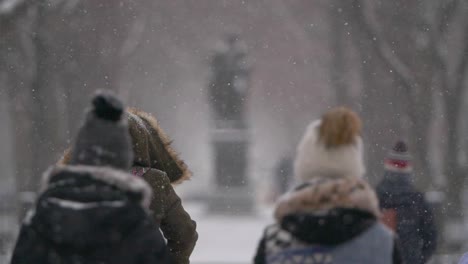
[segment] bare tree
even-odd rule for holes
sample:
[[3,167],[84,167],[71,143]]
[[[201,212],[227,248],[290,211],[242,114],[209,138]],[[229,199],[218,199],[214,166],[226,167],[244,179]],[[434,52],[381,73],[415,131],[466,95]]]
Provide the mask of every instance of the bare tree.
[[[15,141],[15,153],[17,188],[24,202],[32,202],[32,194],[37,191],[42,171],[48,166],[56,162],[68,143],[68,139],[74,134],[80,122],[83,110],[92,91],[99,88],[118,89],[120,72],[127,60],[138,47],[141,29],[147,16],[138,14],[145,8],[132,2],[118,3],[112,2],[106,3],[94,1],[17,1],[15,7],[6,14],[0,14],[0,31],[2,35],[0,42],[0,72],[6,73],[9,95],[14,103],[10,103]],[[24,215],[27,205],[20,206],[20,217]]]
[[[466,18],[466,4],[462,1],[452,0],[433,2],[418,2],[400,1],[372,3],[364,0],[354,0],[353,5],[355,24],[361,31],[360,36],[372,41],[365,49],[370,50],[372,55],[377,57],[387,70],[387,75],[391,77],[399,94],[392,100],[403,99],[404,114],[409,121],[409,131],[421,173],[418,175],[420,185],[428,187],[429,180],[433,177],[428,153],[431,145],[435,139],[430,137],[430,126],[439,113],[435,111],[435,101],[440,101],[443,105],[443,112],[442,116],[445,123],[445,148],[443,152],[443,173],[447,180],[446,192],[447,196],[447,203],[445,208],[449,217],[461,217],[461,192],[463,188],[463,178],[467,171],[466,167],[460,163],[460,153],[465,150],[460,148],[462,128],[461,115],[462,107],[465,102],[465,92],[468,58],[468,22]],[[389,17],[385,13],[394,14]]]
[[345,28],[348,26],[348,22],[344,13],[348,11],[343,8],[343,1],[335,0],[331,2],[328,12],[329,12],[330,30],[330,46],[331,61],[329,69],[330,69],[330,81],[334,89],[336,104],[339,105],[351,105],[350,90],[350,83],[346,76],[346,68],[347,64],[346,53],[348,50],[346,34]]
[[[313,9],[320,8],[328,12],[328,34],[327,38],[329,54],[330,89],[334,95],[336,104],[350,105],[360,112],[365,122],[364,127],[368,169],[368,178],[375,183],[382,171],[382,161],[388,146],[400,131],[399,104],[392,102],[397,91],[391,88],[393,80],[387,76],[386,69],[381,62],[372,52],[373,40],[364,35],[362,30],[357,27],[354,19],[359,11],[351,1],[325,1],[321,2],[302,1],[289,5],[289,8],[297,22],[312,40],[317,32],[311,30],[312,19],[310,14]],[[361,86],[356,90],[356,80],[350,79],[356,70],[361,77]]]
[[31,9],[29,1],[17,1],[16,5],[10,8],[8,13],[4,14],[0,17],[0,30],[2,34],[0,41],[0,69],[6,77],[6,86],[9,97],[12,102],[8,105],[12,108],[9,112],[13,115],[12,122],[13,133],[15,137],[14,144],[15,161],[17,185],[22,187],[19,191],[24,194],[23,190],[31,190],[34,184],[32,179],[34,164],[34,157],[33,153],[34,147],[29,140],[33,137],[34,131],[32,122],[34,111],[30,106],[34,105],[33,98],[33,92],[32,88],[35,71],[34,67],[35,63],[33,42],[31,33],[33,31],[37,16],[35,10]]

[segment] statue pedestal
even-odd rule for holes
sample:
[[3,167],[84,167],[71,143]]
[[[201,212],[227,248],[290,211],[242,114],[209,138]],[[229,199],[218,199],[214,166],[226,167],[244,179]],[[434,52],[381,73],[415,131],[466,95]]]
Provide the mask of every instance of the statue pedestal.
[[249,215],[253,214],[254,210],[253,193],[247,188],[232,187],[234,188],[218,189],[214,190],[209,201],[208,212],[210,213],[226,215]]
[[247,173],[248,169],[248,154],[249,136],[246,129],[237,129],[233,128],[221,129],[217,128],[212,133],[212,140],[214,159],[214,164],[215,186],[209,204],[209,209],[211,212],[232,214],[250,214],[253,210],[253,194],[249,188],[249,181]]

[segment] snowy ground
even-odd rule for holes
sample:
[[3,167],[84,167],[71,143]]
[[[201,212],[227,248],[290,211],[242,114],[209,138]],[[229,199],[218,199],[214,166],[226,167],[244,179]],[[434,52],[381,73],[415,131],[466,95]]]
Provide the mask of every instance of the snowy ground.
[[[184,206],[187,210],[197,222],[197,230],[199,234],[199,239],[191,258],[191,264],[246,264],[251,263],[258,243],[264,227],[273,222],[271,209],[258,209],[255,216],[232,216],[210,215],[206,212],[206,208],[203,204],[197,203],[185,203]],[[456,264],[462,254],[457,255],[437,255],[429,264]]]
[[[197,222],[197,230],[199,234],[199,239],[191,258],[191,264],[246,264],[251,263],[258,243],[264,227],[272,222],[271,209],[265,208],[257,210],[255,215],[251,216],[241,216],[211,215],[206,212],[206,206],[200,203],[184,203],[184,206],[191,215]],[[437,256],[435,261],[433,261],[429,264],[456,264],[462,254],[451,256]],[[7,256],[0,252],[0,264],[7,263]],[[2,222],[6,219],[2,218]]]
[[191,263],[196,264],[238,264],[251,263],[259,240],[261,236],[263,229],[266,225],[272,222],[271,214],[268,209],[263,209],[258,211],[255,216],[237,216],[207,215],[205,206],[201,204],[184,204],[184,206],[189,212],[197,223],[197,230],[199,234],[199,239],[196,247],[191,259]]

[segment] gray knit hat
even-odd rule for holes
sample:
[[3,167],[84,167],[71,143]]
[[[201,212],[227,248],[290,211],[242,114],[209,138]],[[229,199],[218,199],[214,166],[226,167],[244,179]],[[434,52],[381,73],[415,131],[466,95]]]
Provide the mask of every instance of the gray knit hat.
[[94,96],[92,102],[92,108],[88,111],[86,119],[78,134],[76,141],[72,149],[70,165],[108,166],[125,170],[131,169],[133,158],[132,146],[126,119],[121,117],[124,111],[123,103],[109,91],[98,91]]

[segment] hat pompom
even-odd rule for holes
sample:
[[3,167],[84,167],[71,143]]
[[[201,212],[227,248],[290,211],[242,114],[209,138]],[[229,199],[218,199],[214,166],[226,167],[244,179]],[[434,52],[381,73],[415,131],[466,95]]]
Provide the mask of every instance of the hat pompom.
[[401,141],[399,141],[394,145],[393,150],[394,151],[398,153],[406,153],[408,150],[407,146],[405,142],[400,140]]
[[321,123],[319,129],[319,140],[324,144],[326,148],[331,148],[348,145],[356,143],[356,139],[360,134],[362,125],[360,120],[356,113],[355,113],[349,109],[343,107],[339,107],[325,113],[321,120]]
[[333,109],[325,113],[322,119],[311,123],[307,129],[298,147],[295,162],[295,176],[300,181],[307,181],[317,177],[334,177],[359,178],[363,176],[365,172],[363,157],[363,145],[361,135],[361,121],[357,115],[353,111],[342,107]]
[[93,111],[98,118],[99,118],[116,122],[120,120],[124,109],[123,105],[120,100],[119,100],[112,94],[110,92],[98,91],[92,100]]

